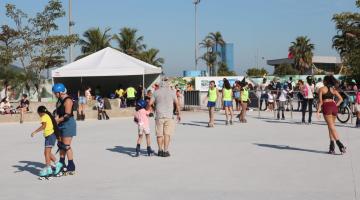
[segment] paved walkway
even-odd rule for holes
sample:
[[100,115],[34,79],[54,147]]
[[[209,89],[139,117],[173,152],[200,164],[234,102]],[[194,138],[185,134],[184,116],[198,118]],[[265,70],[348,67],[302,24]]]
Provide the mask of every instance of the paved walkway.
[[[30,138],[30,134],[38,125],[37,123],[13,124],[0,124],[0,198],[5,200],[18,199],[36,200],[47,199],[57,200],[72,199],[97,200],[140,199],[177,200],[192,199],[200,200],[241,199],[287,200],[291,199],[312,200],[349,200],[360,199],[360,138],[360,130],[339,125],[338,129],[341,134],[342,140],[348,147],[348,153],[344,155],[326,155],[328,148],[327,129],[323,122],[315,122],[312,126],[300,125],[293,121],[272,121],[270,112],[261,116],[269,116],[262,119],[256,119],[257,112],[250,113],[247,124],[236,123],[232,126],[225,126],[222,113],[216,115],[216,128],[205,128],[208,116],[204,111],[195,113],[184,113],[182,124],[178,125],[173,140],[170,158],[146,157],[133,158],[136,136],[136,128],[131,118],[113,119],[106,121],[89,120],[78,124],[78,135],[73,146],[77,171],[75,176],[57,178],[50,181],[38,181],[36,175],[43,166],[43,139],[40,133],[34,138]],[[157,150],[153,136],[153,146]],[[296,113],[295,118],[300,116]]]

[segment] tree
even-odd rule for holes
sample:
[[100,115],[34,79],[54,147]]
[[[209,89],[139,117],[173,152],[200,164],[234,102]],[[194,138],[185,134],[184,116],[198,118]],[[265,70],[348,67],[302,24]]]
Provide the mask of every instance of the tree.
[[[337,31],[337,35],[333,36],[333,48],[337,50],[340,55],[342,59],[343,64],[350,68],[349,74],[350,74],[360,82],[360,25],[359,27],[360,21],[360,13],[343,12],[339,14],[335,14],[332,19],[335,23]],[[360,0],[356,0],[356,6],[360,9]]]
[[221,62],[217,65],[219,65],[219,70],[218,68],[217,74],[220,76],[235,76],[237,75],[235,71],[230,71],[228,68],[226,63],[222,62]]
[[40,100],[41,89],[43,81],[40,73],[45,69],[62,65],[65,61],[64,53],[69,46],[77,42],[78,38],[76,34],[70,35],[62,35],[54,34],[54,32],[58,30],[58,25],[56,24],[56,20],[65,16],[65,12],[60,1],[56,0],[50,0],[42,12],[37,13],[35,17],[30,17],[21,10],[16,8],[16,6],[11,4],[6,4],[6,16],[14,21],[14,29],[18,34],[15,40],[15,44],[12,48],[14,53],[14,57],[19,61],[24,69],[26,74],[36,74],[31,81],[38,95],[38,99]]
[[[214,45],[214,48],[213,46],[212,51],[216,52],[217,54],[218,52],[218,46],[224,47],[223,46],[225,45],[225,41],[222,36],[222,34],[218,31],[216,32],[212,32],[208,34],[210,35],[206,36],[205,40],[208,40],[206,39],[211,40]],[[216,69],[216,65],[214,65],[211,69],[213,70],[213,74],[216,75],[217,70]],[[216,60],[217,62],[217,57]]]
[[218,55],[218,53],[212,51],[204,53],[204,55],[200,58],[203,60],[204,60],[208,68],[208,70],[210,74],[210,76],[214,76],[215,75],[214,70],[214,69]]
[[137,34],[137,29],[127,28],[129,27],[125,27],[119,30],[121,31],[113,37],[118,42],[118,46],[119,50],[128,55],[135,57],[139,57],[139,56],[144,49],[146,49],[146,45],[143,42],[144,37],[142,36],[137,37],[136,32]]
[[293,67],[293,65],[289,64],[280,64],[279,66],[275,67],[275,70],[273,74],[277,76],[292,75],[298,75],[301,73],[298,70]]
[[5,72],[9,69],[9,65],[13,62],[14,58],[14,51],[15,41],[17,38],[19,34],[18,32],[6,25],[2,25],[4,26],[1,26],[0,39],[0,61],[1,71]]
[[162,58],[157,57],[160,50],[152,48],[148,50],[140,53],[140,59],[145,62],[158,67],[162,67],[162,66],[164,63],[164,59]]
[[246,76],[261,77],[265,76],[269,73],[268,72],[266,69],[262,68],[261,69],[257,68],[249,68],[246,73],[248,75]]
[[80,39],[79,44],[81,45],[81,49],[82,55],[78,56],[76,60],[84,57],[91,54],[103,49],[111,46],[110,43],[112,39],[112,36],[107,33],[111,30],[110,28],[106,28],[103,33],[99,28],[91,28],[86,31],[85,31],[83,35],[84,39]]
[[212,40],[208,38],[205,38],[200,44],[202,48],[206,49],[206,51],[203,56],[200,57],[200,59],[204,60],[207,66],[210,76],[215,75],[213,72],[214,72],[213,68],[216,62],[216,57],[217,55],[213,51],[214,44]]
[[291,46],[289,47],[289,51],[294,57],[295,68],[299,70],[301,74],[304,74],[312,65],[313,52],[315,48],[314,44],[310,43],[310,39],[305,36],[298,36],[295,41],[291,43]]

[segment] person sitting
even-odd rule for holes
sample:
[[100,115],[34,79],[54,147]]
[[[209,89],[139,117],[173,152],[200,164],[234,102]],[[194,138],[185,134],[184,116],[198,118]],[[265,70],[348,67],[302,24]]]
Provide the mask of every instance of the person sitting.
[[7,97],[6,97],[2,99],[0,103],[0,114],[11,114],[15,112],[12,112],[12,108],[10,103]]
[[28,99],[26,98],[28,97],[27,94],[23,94],[22,97],[21,101],[20,99],[19,106],[15,109],[19,111],[20,115],[20,123],[23,123],[23,117],[24,113],[29,112],[29,107],[30,103]]
[[104,119],[109,120],[109,116],[107,114],[105,110],[105,103],[103,98],[101,97],[97,97],[97,104],[98,116],[98,120],[100,120]]

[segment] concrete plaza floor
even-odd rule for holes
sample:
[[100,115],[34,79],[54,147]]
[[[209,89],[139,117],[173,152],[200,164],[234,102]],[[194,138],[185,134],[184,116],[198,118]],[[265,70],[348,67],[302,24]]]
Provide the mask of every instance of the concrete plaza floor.
[[[106,121],[90,120],[78,123],[78,135],[74,140],[73,146],[77,170],[76,175],[57,178],[49,181],[41,181],[37,179],[37,173],[43,166],[43,138],[40,133],[33,139],[29,134],[38,127],[39,123],[11,124],[0,124],[0,200],[22,199],[33,200],[50,199],[54,200],[81,199],[108,200],[117,199],[156,199],[160,200],[185,199],[207,200],[234,199],[270,199],[279,200],[299,199],[303,200],[338,199],[345,200],[360,199],[360,130],[339,124],[337,128],[344,144],[349,148],[345,155],[327,155],[328,143],[327,128],[322,121],[314,121],[314,125],[299,125],[296,120],[277,121],[272,119],[272,113],[262,112],[263,119],[257,119],[257,112],[249,112],[247,125],[236,122],[233,126],[224,126],[224,115],[219,112],[216,116],[216,128],[206,128],[207,112],[184,112],[182,122],[177,125],[171,146],[171,157],[167,158],[141,156],[137,158],[133,158],[137,129],[131,118],[113,119]],[[154,150],[157,150],[154,133],[152,138]],[[294,118],[299,120],[299,113],[295,113]]]

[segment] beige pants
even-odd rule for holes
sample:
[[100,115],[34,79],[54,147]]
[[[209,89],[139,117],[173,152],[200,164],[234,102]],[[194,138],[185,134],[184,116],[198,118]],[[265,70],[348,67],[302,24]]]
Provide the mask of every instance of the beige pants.
[[160,137],[166,135],[171,136],[173,134],[175,127],[175,120],[173,119],[166,118],[162,118],[160,119],[156,119],[156,133],[157,137]]

